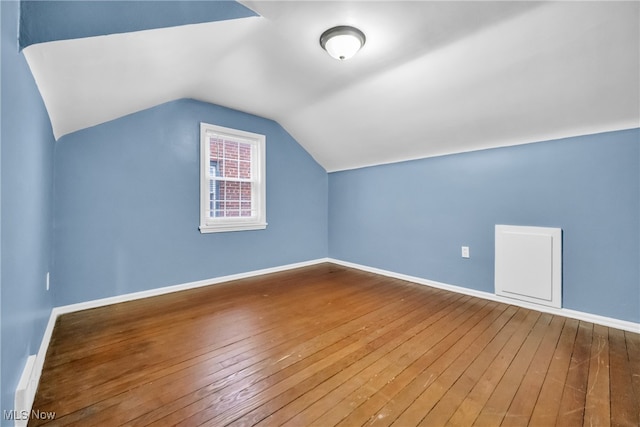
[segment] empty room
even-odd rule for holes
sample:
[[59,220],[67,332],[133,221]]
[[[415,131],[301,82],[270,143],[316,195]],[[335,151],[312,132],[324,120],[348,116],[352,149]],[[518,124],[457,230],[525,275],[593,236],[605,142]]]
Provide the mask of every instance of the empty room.
[[0,371],[2,426],[573,426],[640,426],[640,1],[578,1],[33,1],[1,1],[0,182]]

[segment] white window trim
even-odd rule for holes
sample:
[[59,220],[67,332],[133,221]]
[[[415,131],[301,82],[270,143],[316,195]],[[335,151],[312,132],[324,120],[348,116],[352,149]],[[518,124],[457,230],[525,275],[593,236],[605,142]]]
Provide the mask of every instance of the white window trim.
[[[253,230],[258,230],[267,228],[266,215],[266,139],[265,135],[258,134],[235,129],[218,126],[205,123],[200,123],[200,224],[199,228],[201,233],[206,233]],[[208,214],[209,208],[209,177],[210,155],[209,141],[208,137],[211,133],[228,136],[232,139],[243,140],[256,146],[257,150],[252,150],[255,156],[252,160],[252,166],[255,161],[256,183],[252,194],[257,214],[249,218],[240,217],[234,218],[227,217],[211,219]]]

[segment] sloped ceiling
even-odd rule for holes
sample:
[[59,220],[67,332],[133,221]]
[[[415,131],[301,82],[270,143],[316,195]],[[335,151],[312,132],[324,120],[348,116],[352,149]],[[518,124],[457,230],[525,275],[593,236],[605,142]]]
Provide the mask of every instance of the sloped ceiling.
[[[47,107],[56,137],[175,99],[189,97],[277,120],[328,172],[411,159],[640,126],[640,2],[387,2],[241,1],[260,16],[34,44],[23,50]],[[330,58],[320,47],[317,39],[326,28],[343,24],[355,25],[367,34],[367,44],[353,59],[342,62]]]

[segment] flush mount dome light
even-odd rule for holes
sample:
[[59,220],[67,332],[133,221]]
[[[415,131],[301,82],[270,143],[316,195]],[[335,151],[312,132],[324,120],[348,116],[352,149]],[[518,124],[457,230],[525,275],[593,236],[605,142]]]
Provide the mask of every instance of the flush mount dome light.
[[349,26],[336,26],[325,31],[320,38],[320,45],[334,58],[341,60],[345,60],[350,58],[356,54],[365,43],[366,38],[363,32],[356,28]]

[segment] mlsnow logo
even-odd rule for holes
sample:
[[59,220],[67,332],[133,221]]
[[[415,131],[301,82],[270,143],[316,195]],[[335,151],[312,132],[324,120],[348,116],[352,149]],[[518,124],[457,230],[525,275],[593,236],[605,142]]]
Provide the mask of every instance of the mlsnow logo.
[[3,416],[5,420],[23,421],[31,419],[42,420],[53,420],[57,417],[55,412],[51,412],[36,410],[3,410]]

